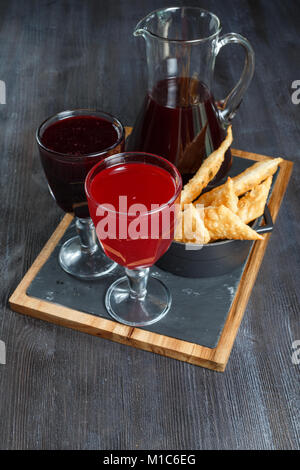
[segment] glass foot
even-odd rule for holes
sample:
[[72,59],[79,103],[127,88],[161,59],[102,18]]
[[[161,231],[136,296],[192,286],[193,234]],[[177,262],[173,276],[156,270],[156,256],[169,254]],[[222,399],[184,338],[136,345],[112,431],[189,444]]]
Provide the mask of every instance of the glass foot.
[[109,288],[106,294],[105,303],[107,310],[112,317],[119,322],[131,326],[144,326],[152,324],[163,318],[169,311],[171,304],[171,294],[165,285],[159,280],[150,276],[147,285],[147,293],[143,299],[130,295],[129,282],[126,276],[115,281]]
[[107,257],[99,246],[95,245],[93,251],[83,249],[78,235],[64,243],[60,250],[58,259],[60,265],[63,270],[77,278],[88,280],[98,279],[99,278],[106,275],[118,265],[113,262]]

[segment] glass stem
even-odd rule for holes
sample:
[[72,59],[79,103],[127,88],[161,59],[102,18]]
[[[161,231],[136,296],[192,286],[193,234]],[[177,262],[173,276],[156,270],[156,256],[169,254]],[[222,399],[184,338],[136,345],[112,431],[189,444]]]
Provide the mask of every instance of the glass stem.
[[91,254],[95,253],[98,247],[97,242],[97,238],[95,228],[91,218],[80,218],[76,217],[75,224],[77,233],[80,239],[81,249],[84,253]]
[[125,271],[128,279],[130,290],[130,297],[133,299],[144,300],[147,293],[147,285],[149,274],[150,268],[138,268],[131,270],[125,267]]

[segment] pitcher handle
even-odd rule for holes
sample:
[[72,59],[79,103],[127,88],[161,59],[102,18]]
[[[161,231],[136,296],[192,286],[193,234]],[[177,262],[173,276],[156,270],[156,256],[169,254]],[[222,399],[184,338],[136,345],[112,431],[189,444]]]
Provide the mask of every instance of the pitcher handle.
[[239,34],[233,33],[228,33],[218,39],[215,55],[217,56],[222,47],[228,44],[240,44],[245,50],[246,55],[244,68],[241,76],[237,84],[222,102],[222,108],[220,111],[220,116],[223,122],[228,125],[235,115],[237,110],[240,105],[244,95],[251,82],[254,73],[255,63],[255,55],[252,47],[248,40]]

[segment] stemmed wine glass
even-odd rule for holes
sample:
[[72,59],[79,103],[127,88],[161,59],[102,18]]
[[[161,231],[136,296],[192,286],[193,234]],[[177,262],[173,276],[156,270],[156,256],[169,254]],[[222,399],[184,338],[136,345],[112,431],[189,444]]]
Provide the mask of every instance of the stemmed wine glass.
[[97,235],[106,255],[124,267],[126,276],[115,281],[108,289],[105,300],[106,307],[110,315],[119,322],[132,326],[149,325],[161,319],[169,311],[171,304],[171,293],[161,280],[149,274],[150,267],[166,252],[173,240],[182,182],[179,172],[172,163],[156,155],[138,152],[124,152],[107,158],[96,165],[87,175],[85,187],[90,213],[95,226]]
[[90,217],[84,189],[85,178],[90,169],[98,162],[110,155],[121,152],[124,148],[125,136],[124,129],[119,120],[107,113],[85,109],[78,109],[58,113],[44,121],[37,130],[36,137],[42,163],[48,183],[50,193],[62,210],[68,213],[74,213],[77,235],[64,243],[59,252],[59,263],[63,270],[77,278],[86,279],[95,279],[107,274],[117,265],[106,257],[98,243],[93,223]]

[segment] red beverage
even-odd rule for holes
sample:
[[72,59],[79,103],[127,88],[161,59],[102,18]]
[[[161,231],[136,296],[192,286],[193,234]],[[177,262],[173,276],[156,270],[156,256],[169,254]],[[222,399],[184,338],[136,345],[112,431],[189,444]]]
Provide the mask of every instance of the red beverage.
[[[221,125],[213,96],[205,85],[194,78],[182,77],[176,77],[159,81],[153,89],[151,93],[146,96],[142,109],[138,117],[126,148],[131,151],[142,151],[157,154],[169,160],[178,168],[185,180],[189,179],[198,169],[205,158],[219,146],[226,136],[226,132]],[[232,161],[230,149],[226,154],[224,162],[216,178],[220,179],[229,171]]]
[[42,125],[40,129],[40,143],[39,147],[41,159],[51,192],[59,206],[66,212],[73,212],[79,218],[89,218],[89,213],[84,188],[85,177],[90,169],[98,162],[109,155],[120,152],[124,149],[124,137],[114,122],[102,117],[82,114],[78,116],[64,117],[51,123],[44,130]]
[[58,121],[49,126],[45,131],[42,137],[42,143],[49,149],[62,154],[73,156],[81,156],[96,153],[104,149],[111,147],[118,139],[118,133],[112,123],[103,118],[92,116],[74,116]]
[[[174,236],[174,211],[170,210],[177,201],[173,200],[171,206],[167,204],[176,194],[176,186],[174,178],[164,168],[142,162],[121,163],[104,169],[93,177],[90,183],[90,194],[88,198],[90,213],[95,226],[97,234],[106,255],[118,263],[131,269],[151,266],[167,251]],[[140,226],[136,226],[134,222],[139,214],[135,212],[134,204],[143,204]],[[103,211],[99,214],[99,205],[103,205],[110,204],[115,208],[115,212]],[[153,208],[152,204],[165,207],[158,209],[155,216],[149,213]],[[126,203],[127,207],[119,205],[119,196],[127,197]],[[170,224],[163,225],[162,221],[165,216],[165,220],[170,220]],[[103,226],[106,226],[107,236],[103,235]],[[152,238],[154,233],[156,238]]]

